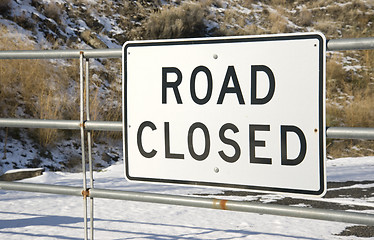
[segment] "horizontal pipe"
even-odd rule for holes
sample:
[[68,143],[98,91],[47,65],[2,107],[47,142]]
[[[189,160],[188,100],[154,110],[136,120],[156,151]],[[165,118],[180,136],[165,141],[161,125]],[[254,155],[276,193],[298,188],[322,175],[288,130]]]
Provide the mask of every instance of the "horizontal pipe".
[[[0,59],[51,59],[66,58],[64,59],[73,58],[79,58],[81,52],[83,52],[85,58],[122,58],[122,48],[114,48],[112,49],[91,49],[69,50],[22,50],[0,51]],[[335,39],[327,40],[327,51],[355,50],[374,49],[374,37],[370,37],[368,38],[363,38],[341,39]]]
[[341,139],[357,139],[374,140],[374,128],[351,127],[350,127],[327,127],[326,133],[326,137],[328,138]]
[[[31,119],[0,118],[0,127],[32,128],[48,128],[61,129],[80,130],[80,124],[79,120],[53,120]],[[326,138],[343,139],[359,139],[374,140],[374,128],[347,127],[327,127],[326,134]],[[113,131],[122,131],[123,123],[116,121],[85,121],[84,124],[85,130]]]
[[33,119],[25,119],[5,118],[0,118],[0,127],[6,127],[27,128],[41,128],[62,129],[71,129],[71,130],[80,128],[80,121],[78,120],[55,120]]
[[82,196],[82,187],[76,187],[59,185],[41,184],[28,183],[16,182],[4,181],[0,181],[0,189],[3,190],[8,190],[23,191],[32,192],[47,193],[64,195],[81,196]]
[[0,189],[5,190],[11,190],[35,192],[70,195],[81,196],[95,198],[101,198],[123,200],[132,201],[153,203],[174,205],[204,208],[256,213],[300,218],[304,218],[348,223],[369,225],[374,226],[374,214],[370,214],[342,211],[288,206],[272,204],[245,202],[246,201],[225,200],[187,196],[183,196],[164,194],[137,192],[103,189],[94,188],[90,189],[86,193],[81,187],[27,183],[0,181]]
[[4,51],[0,51],[0,59],[65,59],[80,58],[80,54],[82,51],[85,58],[122,58],[122,52],[120,48],[114,49],[91,49],[69,50],[18,50]]
[[205,208],[226,210],[242,212],[249,212],[253,213],[274,215],[292,217],[341,222],[349,223],[370,225],[374,226],[374,214],[357,213],[324,209],[308,208],[271,204],[257,203],[229,200],[223,200],[208,198],[203,198],[184,196],[180,196],[161,194],[137,192],[121,191],[117,190],[99,189],[90,189],[89,196],[95,198],[105,198],[143,202],[165,204]]
[[327,43],[327,50],[330,51],[354,50],[356,50],[374,49],[374,37],[369,37],[367,38],[360,38],[342,39],[338,39],[328,40]]
[[[4,118],[0,118],[0,127],[5,127],[28,128],[44,128],[59,129],[80,130],[80,120],[55,120],[33,119],[26,119]],[[91,130],[112,131],[122,131],[122,122],[106,121],[85,121],[84,124],[85,130]]]
[[121,131],[123,130],[122,126],[123,126],[122,122],[110,121],[85,121],[85,129],[88,130],[92,130],[111,131]]

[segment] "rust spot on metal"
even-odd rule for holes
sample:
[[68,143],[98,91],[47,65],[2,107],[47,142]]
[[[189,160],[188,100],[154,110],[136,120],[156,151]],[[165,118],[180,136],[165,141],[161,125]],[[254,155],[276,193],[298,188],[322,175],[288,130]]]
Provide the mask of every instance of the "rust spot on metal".
[[228,200],[222,200],[214,199],[213,202],[213,208],[218,209],[227,210],[227,208],[226,204]]
[[79,126],[85,128],[86,126],[85,127],[87,120],[86,120],[84,121],[82,122],[84,123],[80,123]]
[[221,209],[226,210],[227,210],[226,204],[228,200],[220,200],[220,205]]
[[82,194],[84,198],[86,198],[90,196],[90,194],[89,189],[85,190],[82,190]]

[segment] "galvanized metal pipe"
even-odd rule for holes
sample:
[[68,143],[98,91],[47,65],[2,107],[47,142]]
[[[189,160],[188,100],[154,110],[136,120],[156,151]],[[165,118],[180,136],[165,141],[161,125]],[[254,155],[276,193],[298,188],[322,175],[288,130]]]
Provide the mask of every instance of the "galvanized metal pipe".
[[374,37],[369,37],[367,38],[360,38],[342,39],[338,39],[328,40],[327,43],[327,50],[330,51],[354,50],[356,50],[374,49]]
[[80,128],[80,121],[78,120],[55,120],[33,119],[25,119],[5,118],[0,118],[0,127],[5,127],[26,128],[42,128],[59,129],[63,129],[76,130]]
[[18,50],[4,51],[0,51],[0,59],[75,59],[73,58],[80,59],[80,53],[84,51],[85,58],[122,58],[121,48],[116,48],[114,49],[91,49],[69,50]]
[[328,127],[326,131],[326,134],[327,138],[344,139],[357,139],[374,140],[374,128],[370,128],[352,127]]
[[311,219],[369,225],[374,226],[374,214],[322,209],[308,208],[270,204],[218,199],[164,194],[124,191],[104,189],[90,189],[87,194],[78,187],[25,183],[0,181],[0,189],[5,190],[11,190],[48,193],[80,196],[88,194],[91,198],[101,198],[122,200],[143,202],[195,207],[212,209],[216,209],[264,214],[276,215],[281,216]]
[[30,192],[47,193],[65,195],[78,196],[82,196],[82,187],[64,186],[60,185],[40,184],[28,183],[16,182],[0,181],[0,189],[2,190],[6,190],[23,191]]
[[[122,58],[122,48],[114,48],[112,49],[91,49],[69,50],[22,50],[4,51],[0,51],[0,59],[68,59],[79,58],[80,52],[84,52],[85,58]],[[327,40],[327,51],[355,50],[374,49],[374,40],[373,36],[368,38],[341,39],[335,39]]]
[[[4,118],[0,118],[0,127],[32,128],[48,128],[61,129],[80,130],[80,120],[52,120],[30,119],[22,119]],[[374,140],[374,128],[348,127],[327,127],[326,134],[326,138],[345,139],[359,139]],[[85,130],[113,131],[122,131],[123,123],[115,121],[87,121],[83,122]]]
[[[4,127],[27,128],[42,128],[59,129],[76,130],[80,130],[80,120],[55,120],[33,119],[27,119],[5,118],[0,118],[0,127]],[[111,131],[122,131],[122,122],[108,121],[85,121],[83,122],[85,130],[90,130]]]
[[112,121],[86,121],[85,124],[85,129],[88,130],[94,130],[111,131],[122,131],[123,127],[123,123],[122,122]]

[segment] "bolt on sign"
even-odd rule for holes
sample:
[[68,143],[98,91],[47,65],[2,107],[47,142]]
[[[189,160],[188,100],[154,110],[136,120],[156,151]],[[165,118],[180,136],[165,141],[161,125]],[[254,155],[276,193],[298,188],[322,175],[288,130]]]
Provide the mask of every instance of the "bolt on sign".
[[287,193],[295,193],[320,196],[326,192],[325,161],[325,37],[319,33],[273,35],[145,41],[130,41],[123,45],[123,108],[125,177],[131,181],[139,181],[199,185]]

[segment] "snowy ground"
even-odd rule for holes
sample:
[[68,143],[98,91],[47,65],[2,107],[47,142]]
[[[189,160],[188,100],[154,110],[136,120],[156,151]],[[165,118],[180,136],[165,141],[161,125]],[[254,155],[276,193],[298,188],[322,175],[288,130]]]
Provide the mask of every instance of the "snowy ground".
[[[155,204],[115,200],[95,199],[95,239],[305,239],[309,240],[318,239],[374,239],[374,237],[368,238],[361,238],[353,236],[336,236],[351,224],[266,215],[234,212]],[[0,191],[0,239],[80,239],[84,238],[83,221],[83,202],[81,197],[10,191]],[[96,188],[104,188],[186,195],[197,193],[208,193],[212,196],[221,190],[188,187],[171,185],[137,184],[126,182],[123,177],[123,165],[119,163],[94,174]],[[351,180],[359,181],[370,180],[370,184],[356,184],[355,187],[372,188],[374,184],[374,157],[328,160],[327,167],[327,176],[328,182],[343,182]],[[78,186],[82,184],[82,173],[46,172],[41,176],[25,180],[27,182]],[[323,199],[321,200],[344,204],[357,204],[363,206],[374,207],[374,194],[367,198],[363,199],[343,198]],[[266,195],[261,198],[275,199],[283,197],[275,195]],[[248,200],[254,196],[246,197],[233,197],[237,199]],[[365,212],[374,214],[374,210],[365,210]]]

